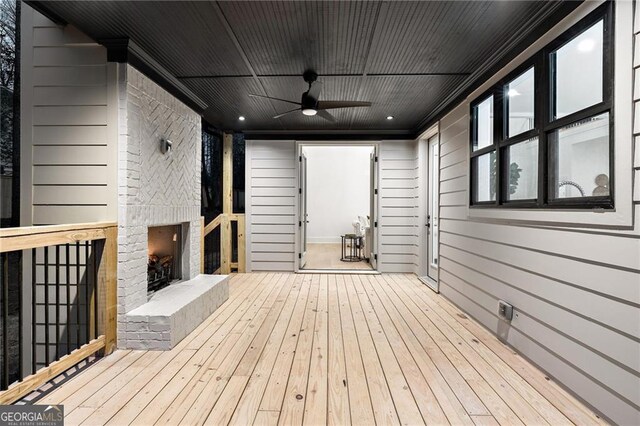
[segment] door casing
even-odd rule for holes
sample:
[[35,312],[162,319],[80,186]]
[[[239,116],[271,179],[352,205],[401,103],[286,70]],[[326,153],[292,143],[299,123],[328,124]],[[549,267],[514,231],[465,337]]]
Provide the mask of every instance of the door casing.
[[356,141],[296,141],[296,167],[297,185],[298,189],[295,204],[296,217],[295,224],[295,259],[294,263],[296,272],[305,271],[301,267],[301,257],[303,256],[301,236],[302,232],[300,224],[302,219],[301,216],[301,204],[303,200],[301,192],[303,182],[300,181],[301,177],[301,167],[302,149],[306,146],[326,146],[337,147],[370,146],[374,148],[375,162],[375,177],[373,181],[374,186],[371,190],[372,196],[375,198],[373,203],[374,209],[370,222],[373,239],[374,258],[371,258],[373,270],[378,270],[377,257],[379,252],[379,190],[379,163],[380,141],[364,141],[360,142]]

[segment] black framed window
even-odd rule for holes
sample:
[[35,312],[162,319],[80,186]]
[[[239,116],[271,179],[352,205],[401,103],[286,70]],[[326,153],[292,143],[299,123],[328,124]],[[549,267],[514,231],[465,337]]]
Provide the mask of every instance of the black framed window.
[[613,2],[607,2],[560,36],[491,88],[471,104],[470,205],[476,207],[571,208],[613,208]]

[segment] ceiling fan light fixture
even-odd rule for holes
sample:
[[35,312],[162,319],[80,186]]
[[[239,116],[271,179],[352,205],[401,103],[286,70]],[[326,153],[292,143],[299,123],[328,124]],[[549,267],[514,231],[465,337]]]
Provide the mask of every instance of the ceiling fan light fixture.
[[393,120],[394,118],[394,117],[390,115],[386,117],[386,120]]
[[312,108],[304,108],[303,110],[302,108],[302,113],[305,115],[309,116],[313,116],[317,114],[317,110]]

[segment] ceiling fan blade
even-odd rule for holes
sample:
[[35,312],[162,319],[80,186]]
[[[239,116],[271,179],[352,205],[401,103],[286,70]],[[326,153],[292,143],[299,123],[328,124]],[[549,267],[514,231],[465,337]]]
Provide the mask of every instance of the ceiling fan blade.
[[324,110],[318,110],[317,113],[318,116],[328,121],[335,123],[336,121],[335,117],[328,112]]
[[297,105],[301,105],[301,103],[293,101],[277,98],[268,96],[253,94],[249,94],[248,96],[256,98],[263,98],[280,101],[288,103]]
[[342,108],[361,107],[369,107],[373,104],[371,102],[355,101],[319,101],[318,105],[318,109],[322,109],[322,110]]
[[307,95],[316,100],[319,98],[320,93],[322,89],[322,82],[318,81],[314,81],[311,85],[309,91],[308,89]]
[[300,108],[296,108],[296,109],[291,110],[277,115],[272,118],[277,119],[294,112],[300,111]]

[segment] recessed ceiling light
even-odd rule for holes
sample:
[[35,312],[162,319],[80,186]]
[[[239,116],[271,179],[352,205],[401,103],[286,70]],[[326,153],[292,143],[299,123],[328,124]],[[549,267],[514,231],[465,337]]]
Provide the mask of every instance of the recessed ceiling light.
[[393,120],[394,118],[394,117],[390,115],[385,118],[388,120]]
[[238,119],[240,121],[245,121],[245,117],[243,116],[239,116]]

